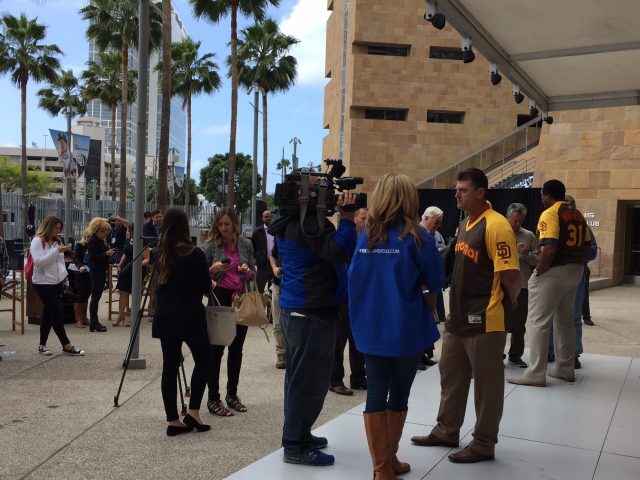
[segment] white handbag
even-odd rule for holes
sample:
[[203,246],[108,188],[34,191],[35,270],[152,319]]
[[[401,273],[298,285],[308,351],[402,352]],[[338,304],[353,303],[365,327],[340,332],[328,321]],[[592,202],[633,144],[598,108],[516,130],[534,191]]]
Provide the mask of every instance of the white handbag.
[[213,292],[210,295],[213,305],[207,306],[206,309],[207,331],[210,345],[220,345],[229,346],[233,341],[236,335],[236,311],[233,307],[222,306]]

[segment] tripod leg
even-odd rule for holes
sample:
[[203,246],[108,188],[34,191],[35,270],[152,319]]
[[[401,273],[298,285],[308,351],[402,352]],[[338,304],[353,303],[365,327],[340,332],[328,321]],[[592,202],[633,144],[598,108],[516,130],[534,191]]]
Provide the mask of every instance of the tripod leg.
[[185,371],[184,364],[184,357],[181,351],[180,355],[181,359],[180,363],[181,371],[185,387],[185,397],[189,398],[190,396],[190,387],[188,384]]
[[182,384],[182,381],[180,376],[180,372],[178,372],[177,378],[178,382],[179,392],[180,392],[181,406],[182,410],[181,411],[181,415],[184,416],[187,414],[187,408],[184,399]]

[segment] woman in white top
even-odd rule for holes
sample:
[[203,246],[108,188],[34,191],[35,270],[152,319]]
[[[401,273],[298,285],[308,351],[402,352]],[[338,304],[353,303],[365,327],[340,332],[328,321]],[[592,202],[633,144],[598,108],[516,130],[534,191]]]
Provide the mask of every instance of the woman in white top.
[[47,216],[39,227],[30,245],[30,254],[33,258],[34,266],[32,281],[35,289],[43,304],[43,316],[40,328],[40,339],[39,352],[43,355],[52,355],[46,344],[51,328],[53,328],[63,347],[63,353],[75,356],[84,355],[84,351],[72,345],[66,334],[63,322],[63,307],[61,299],[62,288],[67,275],[64,259],[64,253],[72,247],[63,245],[59,237],[63,224],[59,218],[52,216]]

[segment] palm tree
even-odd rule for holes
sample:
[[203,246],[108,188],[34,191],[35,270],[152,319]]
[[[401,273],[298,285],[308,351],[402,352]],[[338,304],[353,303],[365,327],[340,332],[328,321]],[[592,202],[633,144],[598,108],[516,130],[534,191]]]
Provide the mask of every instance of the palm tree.
[[[112,180],[111,195],[112,200],[116,201],[116,181],[115,158],[116,132],[116,119],[117,107],[122,97],[122,74],[121,70],[122,56],[121,51],[108,51],[98,53],[98,60],[87,61],[87,70],[83,72],[82,77],[85,81],[83,96],[88,100],[98,100],[111,108],[111,176]],[[136,86],[137,72],[129,69],[128,76],[128,102],[131,103],[135,101],[137,95]]]
[[290,160],[286,159],[283,157],[281,161],[277,163],[276,168],[281,171],[282,178],[282,182],[284,183],[287,169],[290,165]]
[[295,37],[282,34],[275,20],[268,19],[242,30],[238,45],[238,73],[240,83],[248,89],[259,88],[262,93],[263,134],[263,168],[262,199],[266,196],[268,153],[268,123],[267,96],[271,92],[288,90],[294,84],[297,74],[297,60],[288,53],[291,47],[299,42]]
[[160,139],[158,155],[159,179],[159,184],[157,202],[157,206],[161,211],[166,208],[168,193],[168,166],[169,144],[170,129],[172,77],[171,72],[172,36],[171,32],[172,26],[171,17],[172,15],[171,0],[162,0],[162,19],[163,23],[162,27],[163,31],[162,36],[162,64],[166,67],[162,70],[161,83],[161,108]]
[[[2,16],[3,31],[0,35],[0,72],[9,74],[13,83],[21,89],[21,152],[22,174],[23,224],[25,228],[28,223],[27,206],[28,185],[27,180],[27,158],[26,151],[27,139],[26,125],[27,115],[26,111],[27,85],[30,79],[39,82],[47,80],[54,81],[57,77],[57,70],[61,67],[57,56],[63,54],[56,44],[47,45],[42,43],[46,35],[46,26],[37,23],[37,18],[29,20],[24,12],[19,18],[9,14]],[[23,241],[28,242],[27,232],[23,229]]]
[[[80,10],[84,19],[91,22],[86,34],[89,39],[94,41],[99,50],[115,49],[121,51],[122,55],[121,69],[122,73],[121,118],[119,212],[123,218],[126,214],[127,187],[126,168],[127,138],[127,131],[129,72],[129,53],[130,47],[138,48],[139,12],[138,0],[93,0],[90,4]],[[162,35],[162,16],[157,4],[152,3],[149,8],[149,47],[150,51],[158,48]],[[143,144],[137,148],[146,148]]]
[[237,18],[238,12],[246,16],[253,16],[256,21],[260,21],[264,19],[268,5],[278,6],[281,0],[189,0],[194,10],[194,14],[198,18],[204,17],[213,23],[218,23],[229,14],[231,22],[231,53],[230,70],[232,83],[231,102],[231,114],[230,135],[228,192],[227,205],[234,208],[234,181],[236,169],[236,143],[237,121],[238,81],[238,74],[237,51],[238,47],[237,24]]
[[[190,194],[191,153],[192,135],[192,97],[204,93],[209,94],[220,88],[221,81],[217,72],[218,66],[212,60],[216,54],[208,53],[198,57],[198,51],[202,42],[195,42],[189,37],[172,44],[171,85],[171,95],[180,97],[183,101],[183,106],[187,111],[187,165],[185,185],[185,211],[189,216]],[[163,64],[159,64],[156,70],[164,72]]]

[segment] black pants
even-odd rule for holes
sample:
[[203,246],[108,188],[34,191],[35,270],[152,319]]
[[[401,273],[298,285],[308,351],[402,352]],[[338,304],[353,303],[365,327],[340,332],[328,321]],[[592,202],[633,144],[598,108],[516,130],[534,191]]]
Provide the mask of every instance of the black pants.
[[582,307],[582,320],[591,320],[590,308],[589,295],[589,289],[590,269],[587,267],[585,270],[585,286],[584,297]]
[[192,352],[195,364],[191,378],[191,393],[189,405],[189,409],[199,410],[204,392],[207,376],[207,368],[209,360],[208,347],[208,341],[206,335],[194,333],[183,339],[171,338],[161,338],[161,344],[163,356],[163,367],[161,381],[161,389],[167,421],[173,421],[179,419],[176,401],[177,393],[177,384],[181,355],[181,347],[184,340]]
[[[237,395],[238,386],[243,354],[243,347],[248,330],[247,326],[236,325],[236,336],[232,343],[228,348],[227,363],[227,373],[228,377],[227,386],[227,395]],[[220,399],[219,386],[219,381],[220,369],[225,346],[221,345],[212,345],[208,348],[210,352],[207,384],[209,389],[208,396],[209,400],[216,401]],[[232,302],[232,295],[233,291],[225,288],[218,287],[213,290],[217,298],[223,306],[231,306]]]
[[92,291],[91,286],[91,278],[89,272],[75,272],[74,279],[74,285],[79,301],[78,303],[87,303]]
[[61,298],[62,288],[62,283],[56,285],[34,284],[34,287],[43,304],[43,315],[40,327],[40,345],[46,345],[51,328],[53,328],[63,347],[70,343],[65,330],[63,320],[63,306]]
[[264,293],[265,286],[270,282],[272,275],[272,270],[270,265],[266,265],[268,266],[262,267],[258,266],[256,276],[256,281],[259,293]]
[[97,271],[94,270],[90,271],[91,285],[91,299],[89,308],[90,316],[91,320],[98,320],[98,312],[99,302],[103,293],[107,276],[107,270],[102,271],[100,270]]
[[348,310],[348,302],[344,301],[340,307],[340,314],[336,326],[335,353],[330,386],[339,386],[343,385],[344,371],[343,360],[345,345],[349,342],[349,359],[351,371],[350,382],[352,384],[364,383],[366,379],[365,364],[365,358],[363,354],[357,351],[350,327],[350,320]]
[[523,288],[520,292],[517,302],[518,304],[513,314],[513,319],[511,327],[511,341],[509,353],[509,358],[519,358],[523,355],[525,342],[524,340],[526,329],[526,323],[528,311],[528,289]]

